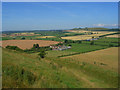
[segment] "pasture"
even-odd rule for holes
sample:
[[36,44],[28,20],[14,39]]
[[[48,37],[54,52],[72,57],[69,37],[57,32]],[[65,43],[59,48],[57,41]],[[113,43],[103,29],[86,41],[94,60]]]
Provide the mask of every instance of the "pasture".
[[71,43],[72,47],[73,48],[61,51],[54,50],[53,52],[53,50],[51,51],[46,52],[48,53],[47,56],[50,57],[60,57],[69,56],[77,54],[89,52],[102,49],[107,48],[107,46],[94,45],[86,44],[81,44]]
[[31,49],[33,46],[33,44],[39,44],[40,47],[47,46],[55,44],[58,44],[60,42],[54,41],[40,40],[4,40],[6,41],[1,41],[2,45],[3,48],[4,46],[4,48],[9,45],[10,46],[17,46],[22,49]]
[[[3,66],[3,79],[2,77],[3,83],[2,81],[3,88],[28,88],[28,87],[31,88],[117,88],[118,86],[118,74],[115,70],[107,68],[103,68],[106,66],[102,65],[97,65],[99,61],[100,62],[107,64],[106,67],[108,67],[109,66],[110,68],[117,63],[117,59],[115,53],[116,53],[115,48],[111,50],[107,51],[100,51],[100,53],[95,54],[93,51],[94,55],[88,53],[88,56],[87,53],[86,52],[86,56],[77,56],[73,58],[52,58],[48,57],[39,60],[37,56],[35,54],[31,54],[23,53],[15,51],[8,50],[3,48],[2,52],[3,56],[3,62],[2,60]],[[114,50],[114,53],[112,53],[106,54],[109,52],[113,52]],[[96,61],[96,64],[92,64],[94,63],[92,61]],[[111,55],[112,59],[110,59],[109,55]],[[115,66],[112,68],[117,68],[117,66]],[[114,56],[116,58],[113,60]],[[92,62],[90,64],[89,61],[91,61]],[[91,58],[89,56],[92,55]],[[98,57],[96,56],[95,55],[98,55]],[[112,66],[109,65],[113,64]],[[102,58],[100,57],[101,55],[102,57]],[[105,61],[102,60],[105,59]]]

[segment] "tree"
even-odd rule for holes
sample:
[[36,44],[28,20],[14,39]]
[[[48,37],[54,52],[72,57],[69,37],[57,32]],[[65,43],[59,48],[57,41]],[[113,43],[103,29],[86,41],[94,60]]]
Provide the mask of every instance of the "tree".
[[44,58],[46,54],[45,50],[41,50],[39,54],[38,54],[40,58]]
[[82,41],[78,40],[77,43],[82,43]]
[[109,44],[109,47],[113,47],[114,45],[113,44]]
[[68,43],[68,40],[65,40],[64,43]]
[[90,45],[94,45],[94,41],[91,41]]
[[70,43],[68,46],[72,46]]
[[21,37],[22,40],[25,40],[25,37]]
[[34,43],[33,48],[39,48],[39,44],[35,44]]

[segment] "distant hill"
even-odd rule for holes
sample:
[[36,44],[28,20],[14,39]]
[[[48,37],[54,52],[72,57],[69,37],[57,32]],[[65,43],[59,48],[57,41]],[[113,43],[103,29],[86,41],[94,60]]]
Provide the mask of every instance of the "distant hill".
[[88,30],[93,31],[119,31],[119,29],[117,28],[111,29],[98,27],[90,28],[85,27],[87,28],[74,28],[70,30],[86,30],[90,31]]

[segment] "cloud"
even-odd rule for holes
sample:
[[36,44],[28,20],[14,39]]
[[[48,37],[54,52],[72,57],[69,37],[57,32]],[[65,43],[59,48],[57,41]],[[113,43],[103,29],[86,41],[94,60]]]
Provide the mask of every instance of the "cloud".
[[93,24],[93,26],[100,27],[117,27],[119,25],[117,24]]

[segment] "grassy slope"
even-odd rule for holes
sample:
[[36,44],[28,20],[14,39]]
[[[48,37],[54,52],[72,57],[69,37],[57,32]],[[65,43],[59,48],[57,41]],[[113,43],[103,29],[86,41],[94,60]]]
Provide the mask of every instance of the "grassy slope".
[[77,61],[72,59],[66,59],[54,58],[46,57],[45,59],[39,60],[37,56],[33,54],[27,54],[9,50],[5,49],[4,48],[2,53],[3,57],[3,87],[36,87],[48,88],[52,87],[56,88],[60,87],[65,88],[63,87],[75,88],[79,87],[80,88],[87,88],[96,87],[94,88],[101,87],[108,88],[117,87],[117,72],[115,72],[111,70],[105,69],[95,65],[89,63]]

